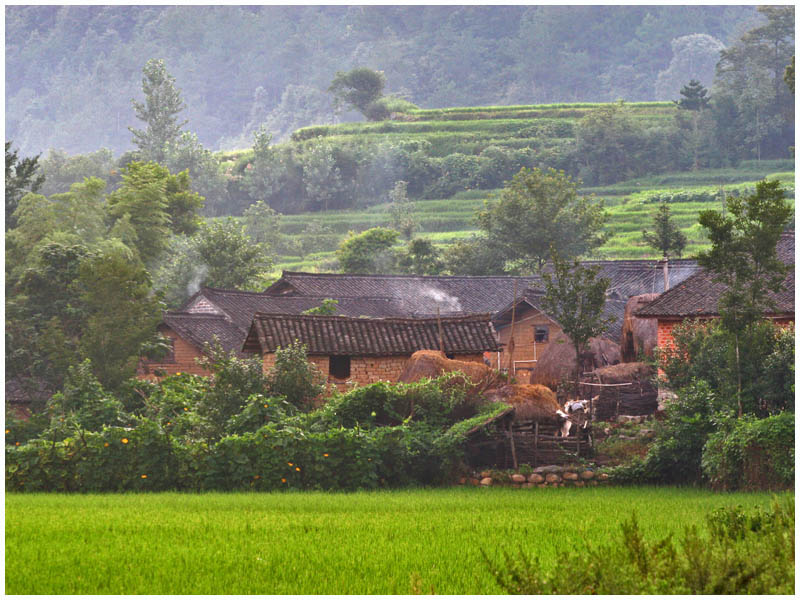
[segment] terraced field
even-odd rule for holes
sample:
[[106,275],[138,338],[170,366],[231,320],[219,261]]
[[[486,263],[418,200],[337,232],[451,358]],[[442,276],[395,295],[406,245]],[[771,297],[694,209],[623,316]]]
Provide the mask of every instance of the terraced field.
[[[721,194],[744,194],[753,189],[757,181],[766,177],[779,179],[794,204],[794,174],[792,161],[763,161],[759,164],[754,161],[741,164],[738,169],[710,169],[684,173],[671,173],[623,182],[610,186],[583,189],[582,193],[590,193],[602,198],[609,213],[608,227],[613,235],[594,257],[615,259],[654,258],[658,255],[641,241],[641,229],[650,228],[661,197],[668,197],[673,218],[690,240],[684,256],[691,256],[708,246],[697,218],[701,210],[722,208]],[[475,211],[480,210],[496,191],[470,190],[447,199],[415,201],[416,217],[420,225],[419,236],[429,238],[442,247],[478,232],[473,220]],[[312,221],[332,229],[334,241],[346,235],[348,231],[362,231],[371,227],[391,225],[386,204],[360,210],[334,211],[283,216],[283,231],[290,235],[297,235]],[[316,270],[322,262],[332,260],[334,252],[318,252],[305,257],[281,257],[275,270]]]

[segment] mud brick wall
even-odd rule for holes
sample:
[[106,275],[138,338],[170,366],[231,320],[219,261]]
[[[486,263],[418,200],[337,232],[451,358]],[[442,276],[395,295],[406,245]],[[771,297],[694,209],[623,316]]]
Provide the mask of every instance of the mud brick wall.
[[198,365],[196,359],[201,358],[202,354],[197,348],[187,342],[170,329],[161,330],[162,335],[171,339],[173,344],[173,354],[172,359],[163,359],[159,361],[141,361],[136,376],[143,379],[155,380],[159,379],[156,372],[172,375],[179,373],[186,373],[207,376],[211,373]]

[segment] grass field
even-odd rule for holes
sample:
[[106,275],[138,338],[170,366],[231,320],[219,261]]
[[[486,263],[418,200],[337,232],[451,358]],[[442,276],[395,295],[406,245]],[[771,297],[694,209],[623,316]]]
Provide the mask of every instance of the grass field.
[[768,506],[769,494],[717,494],[702,490],[666,488],[601,488],[532,490],[456,488],[343,494],[317,493],[84,495],[6,494],[6,594],[406,594],[414,592],[445,594],[500,593],[484,564],[480,550],[499,560],[502,550],[537,552],[548,570],[559,551],[579,548],[583,537],[598,545],[619,539],[619,523],[637,511],[644,536],[652,541],[704,521],[706,513],[720,506]]

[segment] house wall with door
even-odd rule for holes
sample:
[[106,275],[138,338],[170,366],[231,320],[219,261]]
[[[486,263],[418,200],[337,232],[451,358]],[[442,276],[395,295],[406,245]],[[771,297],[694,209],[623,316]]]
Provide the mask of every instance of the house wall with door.
[[[514,337],[515,345],[513,355],[513,359],[516,365],[516,371],[532,371],[536,364],[535,360],[541,359],[551,346],[551,341],[561,332],[561,328],[542,312],[528,305],[523,304],[517,307],[514,326]],[[511,336],[511,323],[495,326],[497,331],[499,340],[505,349],[500,355],[501,368],[508,368],[508,346]],[[497,369],[497,358],[496,353],[491,360],[491,366]]]

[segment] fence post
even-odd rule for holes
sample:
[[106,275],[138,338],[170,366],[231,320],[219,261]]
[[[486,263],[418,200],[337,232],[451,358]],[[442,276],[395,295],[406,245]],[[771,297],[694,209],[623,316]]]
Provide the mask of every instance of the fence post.
[[539,429],[539,424],[538,419],[535,423],[534,447],[534,468],[538,467],[538,451]]
[[510,440],[513,464],[514,469],[517,470],[518,468],[518,464],[515,445],[513,434],[512,424],[510,420],[508,423],[507,433]]

